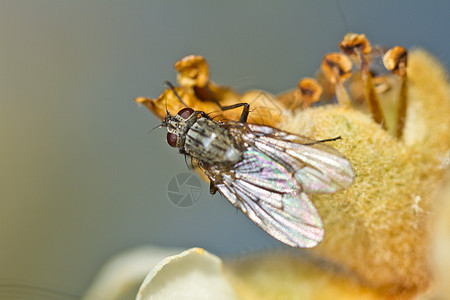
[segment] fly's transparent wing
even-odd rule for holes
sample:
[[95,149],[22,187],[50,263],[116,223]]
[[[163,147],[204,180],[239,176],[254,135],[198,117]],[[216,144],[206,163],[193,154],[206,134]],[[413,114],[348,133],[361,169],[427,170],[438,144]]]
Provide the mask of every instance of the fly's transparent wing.
[[342,154],[333,148],[308,138],[288,133],[266,126],[233,122],[228,122],[223,125],[242,147],[243,159],[234,166],[229,169],[211,165],[203,166],[205,173],[225,197],[234,205],[242,210],[253,221],[268,233],[283,243],[296,247],[314,247],[323,239],[324,233],[323,225],[317,211],[305,193],[332,193],[350,186],[354,179],[354,173],[350,163]]
[[309,193],[332,193],[347,188],[352,184],[355,175],[350,163],[342,154],[333,148],[321,143],[308,138],[278,130],[271,127],[252,124],[240,124],[236,123],[232,130],[237,130],[238,125],[240,128],[242,139],[248,144],[254,147],[282,165],[286,166],[292,173],[304,192]]
[[314,247],[323,239],[324,231],[322,222],[318,213],[306,194],[301,189],[290,170],[256,148],[250,147],[243,152],[243,158],[230,172],[225,172],[221,169],[214,166],[207,166],[203,168],[207,175],[214,183],[217,189],[234,205],[239,208],[254,222],[273,237],[284,243],[294,247]]

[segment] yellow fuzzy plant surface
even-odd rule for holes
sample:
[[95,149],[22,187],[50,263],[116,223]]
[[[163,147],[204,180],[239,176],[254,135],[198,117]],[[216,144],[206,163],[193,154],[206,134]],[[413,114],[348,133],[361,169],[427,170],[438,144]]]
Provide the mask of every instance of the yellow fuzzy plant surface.
[[380,299],[381,295],[374,290],[359,284],[355,278],[351,279],[351,274],[344,274],[334,269],[325,269],[309,259],[301,259],[291,256],[286,253],[273,253],[254,257],[250,255],[235,261],[229,261],[226,265],[227,274],[237,293],[243,299],[303,299],[326,300],[332,299],[367,300]]
[[[312,255],[323,259],[345,270],[347,275],[330,275],[335,273],[332,269],[316,267],[311,269],[308,263],[299,262],[298,258],[289,258],[268,254],[257,262],[250,260],[229,264],[231,278],[245,299],[373,299],[375,294],[379,297],[408,298],[422,293],[429,288],[433,280],[428,261],[433,217],[433,207],[447,167],[450,141],[450,102],[449,89],[445,71],[436,60],[424,51],[417,50],[410,53],[408,70],[409,86],[409,102],[404,139],[399,141],[372,121],[370,116],[350,108],[330,105],[304,110],[285,120],[280,126],[284,130],[319,139],[339,136],[343,138],[330,144],[348,157],[356,173],[355,181],[348,190],[332,194],[312,195],[311,199],[321,215],[326,231],[324,240],[317,247],[307,250]],[[356,279],[363,286],[372,289],[370,294],[366,289],[350,287]],[[327,297],[333,291],[337,292],[334,297]]]
[[[325,229],[325,239],[315,248],[304,250],[294,249],[288,253],[271,252],[225,261],[225,268],[229,278],[241,298],[246,300],[261,299],[407,299],[427,295],[440,279],[431,266],[430,257],[438,243],[432,241],[437,211],[443,221],[441,207],[448,207],[448,196],[441,200],[444,179],[449,166],[450,148],[450,89],[444,68],[429,54],[422,50],[413,50],[408,54],[407,75],[407,106],[405,124],[402,137],[396,138],[392,133],[390,116],[395,116],[392,95],[398,95],[394,85],[389,94],[390,99],[379,98],[388,120],[388,131],[373,120],[367,109],[359,109],[361,103],[348,106],[331,104],[295,110],[280,109],[276,97],[266,92],[254,91],[241,95],[228,87],[221,87],[208,80],[209,70],[205,60],[198,56],[188,56],[175,64],[181,86],[174,88],[186,104],[195,109],[208,112],[215,111],[219,118],[238,120],[241,110],[222,113],[212,101],[213,97],[223,105],[255,100],[251,105],[250,122],[258,122],[315,139],[342,138],[328,144],[344,154],[352,164],[356,176],[353,184],[346,190],[331,194],[309,195],[323,221]],[[171,89],[167,89],[158,99],[138,98],[137,102],[145,105],[160,118],[164,118],[167,106],[173,115],[183,107]],[[396,81],[396,77],[391,75],[390,79]]]

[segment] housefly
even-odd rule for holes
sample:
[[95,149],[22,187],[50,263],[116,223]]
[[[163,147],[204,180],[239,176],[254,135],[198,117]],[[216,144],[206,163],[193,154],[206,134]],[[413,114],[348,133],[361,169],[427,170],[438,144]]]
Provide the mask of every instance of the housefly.
[[[246,123],[250,106],[246,103],[239,103],[234,105],[222,107],[222,110],[244,107],[239,121],[218,122],[202,111],[196,111],[188,107],[182,109],[174,116],[168,110],[161,126],[167,129],[167,141],[170,146],[178,148],[179,152],[191,158],[194,165],[198,166],[210,180],[210,194],[215,194],[217,190],[234,205],[265,231],[278,240],[293,247],[313,247],[323,240],[324,232],[323,223],[317,211],[308,197],[306,193],[331,193],[350,187],[354,178],[354,173],[350,163],[340,152],[322,143],[340,138],[317,141],[301,136],[276,129],[268,126]],[[179,100],[184,103],[170,83],[168,83]]]

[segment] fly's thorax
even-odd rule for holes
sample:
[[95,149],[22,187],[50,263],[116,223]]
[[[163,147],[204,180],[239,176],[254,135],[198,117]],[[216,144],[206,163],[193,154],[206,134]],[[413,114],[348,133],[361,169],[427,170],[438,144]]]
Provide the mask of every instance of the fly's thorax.
[[185,152],[200,161],[207,164],[229,165],[234,164],[241,160],[242,156],[242,153],[236,145],[235,140],[230,133],[217,122],[206,118],[201,118],[196,121],[188,130],[185,138],[185,142],[184,146]]

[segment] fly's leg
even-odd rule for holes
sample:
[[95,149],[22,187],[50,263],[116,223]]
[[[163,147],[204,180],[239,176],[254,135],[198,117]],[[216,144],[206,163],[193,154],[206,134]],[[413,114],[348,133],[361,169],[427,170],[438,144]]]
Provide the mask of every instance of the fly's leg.
[[[184,148],[180,148],[179,151],[180,154],[184,155],[186,166],[189,168],[187,169],[192,169],[192,170],[196,169],[196,166],[194,166],[192,159],[185,151]],[[188,158],[190,158],[190,159],[188,162]]]
[[[249,112],[249,104],[247,103],[238,103],[233,105],[227,106],[220,106],[216,101],[216,104],[220,107],[222,111],[229,110],[243,106],[243,110],[239,121],[241,123],[246,123],[248,118]],[[212,118],[206,113],[202,111],[200,111],[201,116],[212,120]]]
[[201,116],[210,120],[213,120],[208,114],[203,111],[199,111],[199,112]]
[[212,181],[210,181],[210,191],[211,195],[214,195],[217,191],[219,189],[217,189]]
[[218,106],[219,106],[222,111],[228,110],[236,108],[243,106],[243,110],[239,121],[241,123],[246,123],[248,118],[249,112],[249,104],[247,103],[239,103],[232,105],[227,106],[223,106],[216,100],[211,91],[208,84],[207,83],[206,87],[211,97],[211,100]]
[[181,98],[176,91],[175,88],[172,83],[168,81],[164,81],[164,82],[173,92],[179,101],[186,107],[189,107],[186,104]]
[[243,110],[239,121],[241,123],[246,123],[248,118],[249,112],[249,107],[250,107],[248,103],[237,103],[237,104],[226,106],[220,106],[221,110],[223,110],[223,111],[232,109],[237,108],[243,106]]

